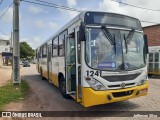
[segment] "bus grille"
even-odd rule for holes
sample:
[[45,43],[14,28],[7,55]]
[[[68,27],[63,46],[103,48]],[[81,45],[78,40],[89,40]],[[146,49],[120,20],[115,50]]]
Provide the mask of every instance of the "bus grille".
[[107,80],[107,81],[112,82],[125,81],[133,80],[138,77],[141,73],[138,73],[134,74],[124,75],[110,76],[103,76],[101,77]]
[[[117,85],[108,85],[109,88],[120,87],[122,86],[119,84]],[[129,87],[135,84],[136,83],[127,83],[126,82],[125,87]]]
[[111,94],[115,97],[122,97],[131,95],[133,92],[133,90],[129,90],[131,91],[118,92],[113,93]]

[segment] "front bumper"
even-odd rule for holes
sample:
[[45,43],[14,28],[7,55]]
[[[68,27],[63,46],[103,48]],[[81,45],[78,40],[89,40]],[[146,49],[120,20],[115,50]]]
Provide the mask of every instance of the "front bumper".
[[81,104],[86,107],[88,107],[96,105],[110,103],[114,102],[127,100],[133,98],[147,95],[148,91],[148,81],[143,85],[129,88],[114,90],[98,91],[96,91],[90,88],[82,88],[82,96],[83,94],[82,99],[83,97],[82,102]]

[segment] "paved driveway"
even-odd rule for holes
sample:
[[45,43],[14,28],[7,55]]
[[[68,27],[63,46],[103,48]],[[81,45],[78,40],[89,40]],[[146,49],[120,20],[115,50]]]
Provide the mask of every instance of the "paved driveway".
[[[23,70],[23,75],[22,79],[25,79],[29,84],[31,88],[31,93],[27,99],[25,101],[25,110],[38,111],[160,111],[160,79],[156,79],[150,78],[149,81],[149,92],[147,96],[137,98],[128,100],[129,101],[124,101],[120,102],[107,104],[103,105],[93,106],[94,107],[85,108],[78,103],[76,103],[73,99],[69,100],[63,98],[60,93],[58,88],[47,82],[47,80],[41,80],[41,76],[37,73],[35,65],[31,65],[33,66],[26,68],[22,68]],[[114,115],[118,117],[118,114]],[[122,114],[124,113],[119,113]],[[86,119],[88,118],[83,118]],[[116,118],[111,118],[114,119]],[[128,118],[123,118],[126,119]]]

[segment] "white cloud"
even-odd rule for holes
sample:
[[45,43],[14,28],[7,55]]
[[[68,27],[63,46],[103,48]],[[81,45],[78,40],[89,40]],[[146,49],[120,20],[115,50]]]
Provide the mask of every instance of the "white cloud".
[[124,10],[122,6],[121,8],[119,5],[119,3],[108,0],[104,0],[100,2],[99,5],[99,9],[102,11],[111,12],[122,13],[126,14],[128,12]]
[[[156,12],[142,9],[137,8],[125,5],[122,5],[114,1],[108,0],[104,0],[99,2],[99,8],[98,10],[109,12],[119,13],[134,17],[135,17],[142,21],[146,21],[160,23],[160,14],[159,14],[160,12]],[[119,0],[119,1],[127,3],[132,5],[148,8],[155,9],[159,9],[160,0],[159,2],[159,0],[153,1],[155,2],[148,0],[143,1],[141,0]],[[149,25],[152,25],[147,23],[142,22],[143,27],[144,26]]]
[[57,23],[53,22],[49,22],[49,24],[50,28],[55,29],[57,29],[58,26]]
[[33,49],[33,42],[32,44],[31,39],[27,38],[23,38],[19,40],[21,41],[19,42],[27,42]]
[[67,11],[65,12],[67,16],[68,14],[70,18],[73,18],[80,13],[73,11]]
[[67,0],[67,3],[69,7],[75,7],[76,5],[76,0]]
[[43,11],[43,9],[35,6],[30,5],[32,6],[29,6],[28,11],[29,9],[29,12],[36,14],[37,14]]
[[41,40],[39,36],[34,36],[33,39],[35,42],[39,43]]
[[45,26],[45,22],[41,20],[39,20],[35,22],[34,25],[38,28],[44,28]]
[[28,43],[33,47],[31,48],[36,49],[41,43],[41,38],[38,36],[34,36],[30,42]]
[[[65,18],[69,18],[69,20],[75,17],[79,12],[67,10],[59,9],[59,11],[63,14],[61,15]],[[67,0],[67,4],[68,6],[73,8],[78,9],[78,8],[77,6],[76,8],[77,4],[76,0]]]
[[66,18],[70,20],[75,17],[75,16],[79,14],[79,12],[66,10],[60,9],[59,9],[62,14],[62,15],[66,20]]
[[24,41],[28,43],[33,49],[35,49],[40,45],[41,41],[40,37],[39,36],[35,36],[31,38],[23,38],[20,40],[21,42]]

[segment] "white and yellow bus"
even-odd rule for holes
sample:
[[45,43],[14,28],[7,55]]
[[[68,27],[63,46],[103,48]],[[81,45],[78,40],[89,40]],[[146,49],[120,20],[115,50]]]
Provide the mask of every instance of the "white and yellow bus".
[[147,38],[144,37],[140,21],[135,18],[119,14],[102,12],[87,11],[83,11],[62,28],[56,33],[52,36],[36,50],[37,68],[42,77],[48,79],[52,83],[59,88],[63,97],[67,98],[71,97],[81,104],[86,107],[120,101],[126,100],[137,97],[147,95],[148,89],[147,65],[146,61],[148,50]]

